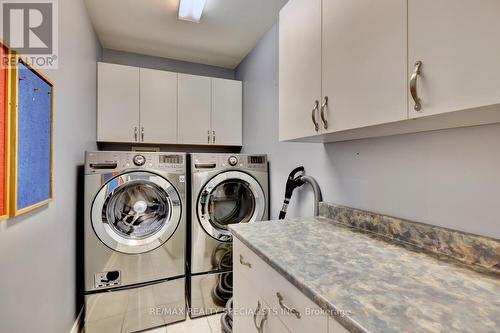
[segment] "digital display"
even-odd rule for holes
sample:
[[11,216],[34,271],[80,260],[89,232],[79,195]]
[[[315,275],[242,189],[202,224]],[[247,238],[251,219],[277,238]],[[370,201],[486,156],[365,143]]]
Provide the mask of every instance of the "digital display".
[[265,157],[263,156],[249,156],[249,160],[248,163],[251,164],[265,164]]
[[183,156],[181,155],[160,155],[159,160],[160,163],[163,164],[182,164],[183,162]]

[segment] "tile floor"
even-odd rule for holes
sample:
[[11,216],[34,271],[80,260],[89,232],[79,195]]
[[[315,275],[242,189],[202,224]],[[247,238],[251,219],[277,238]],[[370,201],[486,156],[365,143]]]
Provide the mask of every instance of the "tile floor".
[[220,318],[222,314],[218,314],[210,316],[194,319],[189,319],[189,316],[186,321],[177,324],[169,325],[169,326],[146,331],[143,333],[222,333],[221,329]]

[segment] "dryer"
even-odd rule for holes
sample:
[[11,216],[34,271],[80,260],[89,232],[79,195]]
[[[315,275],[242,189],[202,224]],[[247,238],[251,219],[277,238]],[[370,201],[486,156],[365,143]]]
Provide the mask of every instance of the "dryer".
[[268,202],[269,198],[268,181],[268,163],[266,155],[220,154],[191,154],[191,217],[189,242],[190,246],[189,263],[189,277],[188,296],[191,318],[215,313],[223,310],[226,303],[232,296],[232,236],[227,227],[231,224],[255,222],[268,219]]
[[109,152],[86,152],[85,161],[85,216],[84,223],[85,305],[85,332],[134,332],[185,320],[185,276],[186,198],[186,155],[181,153],[155,153]]

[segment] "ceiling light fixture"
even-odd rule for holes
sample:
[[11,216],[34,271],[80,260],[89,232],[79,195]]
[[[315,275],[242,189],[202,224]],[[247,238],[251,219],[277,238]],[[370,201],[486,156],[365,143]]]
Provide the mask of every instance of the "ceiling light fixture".
[[178,18],[181,20],[191,21],[192,22],[199,23],[207,0],[180,0]]

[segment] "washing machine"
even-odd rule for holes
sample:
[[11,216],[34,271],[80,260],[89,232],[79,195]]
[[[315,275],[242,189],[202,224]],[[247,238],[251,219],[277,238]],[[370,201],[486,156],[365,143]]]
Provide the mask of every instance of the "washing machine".
[[85,333],[108,333],[135,332],[184,320],[186,316],[185,286],[186,220],[186,155],[179,153],[156,153],[110,152],[86,152],[85,161],[85,215],[84,224],[85,314]]
[[188,292],[189,314],[193,318],[224,311],[225,304],[232,296],[232,236],[227,226],[234,224],[260,221],[268,219],[268,203],[269,199],[268,182],[268,164],[267,155],[221,154],[191,154],[191,211],[189,235],[190,251],[188,265],[189,274],[188,285]]

